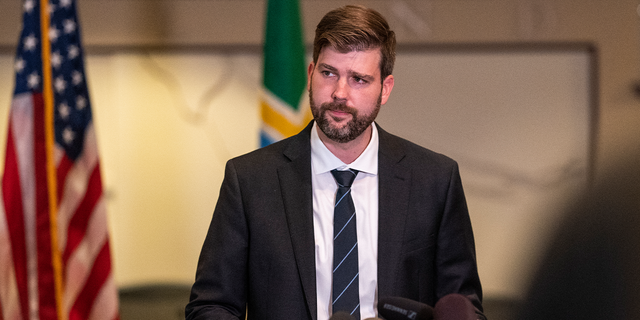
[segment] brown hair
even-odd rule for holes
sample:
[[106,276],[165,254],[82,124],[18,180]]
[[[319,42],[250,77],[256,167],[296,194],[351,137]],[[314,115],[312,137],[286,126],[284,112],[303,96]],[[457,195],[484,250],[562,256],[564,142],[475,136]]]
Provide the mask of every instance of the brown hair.
[[376,48],[380,48],[381,56],[380,64],[381,80],[383,80],[392,73],[395,60],[395,49],[396,41],[394,31],[390,30],[388,23],[382,15],[376,11],[359,5],[348,5],[333,10],[327,13],[317,25],[314,42],[313,57],[314,64],[317,63],[320,52],[327,45],[340,52],[344,53],[354,51],[362,51]]

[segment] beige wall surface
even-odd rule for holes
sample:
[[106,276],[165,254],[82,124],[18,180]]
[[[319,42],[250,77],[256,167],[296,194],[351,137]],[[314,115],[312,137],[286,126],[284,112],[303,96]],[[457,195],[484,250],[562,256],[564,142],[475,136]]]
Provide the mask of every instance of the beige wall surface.
[[[197,257],[217,195],[226,159],[256,148],[259,122],[256,95],[260,81],[260,64],[242,52],[258,53],[263,36],[264,0],[78,0],[85,45],[88,51],[87,67],[107,193],[117,282],[122,286],[153,282],[192,282]],[[640,144],[640,100],[632,89],[640,79],[640,31],[637,0],[590,1],[578,0],[380,0],[376,1],[353,1],[373,7],[385,14],[397,32],[400,46],[461,43],[543,43],[588,42],[597,49],[598,92],[596,168],[597,173],[613,159]],[[0,141],[6,141],[6,118],[10,103],[12,83],[12,55],[20,28],[20,3],[16,0],[0,0]],[[325,12],[348,1],[301,0],[306,42],[311,43],[314,26]],[[522,283],[512,285],[499,281],[503,270],[480,269],[488,296],[519,296],[522,292]],[[492,252],[477,259],[509,259]],[[201,53],[210,50],[224,53],[213,57]],[[519,248],[509,247],[504,252],[517,252]],[[522,234],[535,234],[536,230],[524,230]],[[522,270],[521,279],[527,279],[526,270]],[[4,146],[0,154],[4,158]]]

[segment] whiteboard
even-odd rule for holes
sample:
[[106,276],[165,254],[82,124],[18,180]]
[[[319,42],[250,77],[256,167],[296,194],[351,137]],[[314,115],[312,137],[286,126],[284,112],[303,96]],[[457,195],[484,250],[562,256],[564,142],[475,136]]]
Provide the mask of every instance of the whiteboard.
[[596,53],[589,45],[473,45],[417,47],[399,53],[394,73],[395,85],[389,102],[382,108],[377,121],[385,129],[458,161],[475,233],[480,275],[487,294],[511,296],[520,294],[527,282],[528,271],[534,265],[548,234],[559,217],[562,204],[574,193],[586,187],[592,176],[597,96]]

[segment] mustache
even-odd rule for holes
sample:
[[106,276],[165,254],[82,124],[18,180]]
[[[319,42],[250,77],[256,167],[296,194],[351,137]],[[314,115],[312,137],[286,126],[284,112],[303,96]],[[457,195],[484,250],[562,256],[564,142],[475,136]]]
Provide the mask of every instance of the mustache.
[[351,114],[355,116],[357,114],[357,110],[354,108],[349,107],[345,104],[341,102],[328,102],[322,104],[321,107],[323,111],[338,111],[345,112]]

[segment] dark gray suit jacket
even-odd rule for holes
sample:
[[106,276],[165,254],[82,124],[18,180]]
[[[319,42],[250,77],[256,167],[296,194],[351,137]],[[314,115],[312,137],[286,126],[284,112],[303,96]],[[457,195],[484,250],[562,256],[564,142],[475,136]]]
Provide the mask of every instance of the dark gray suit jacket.
[[[186,319],[244,319],[246,309],[249,319],[316,319],[317,314],[310,149],[311,124],[297,135],[229,161],[226,166],[225,176],[209,230],[203,246],[189,303],[186,308]],[[401,296],[434,306],[438,299],[450,292],[467,295],[481,314],[481,287],[476,264],[474,239],[457,165],[455,161],[385,132],[379,127],[379,208],[378,297]]]

